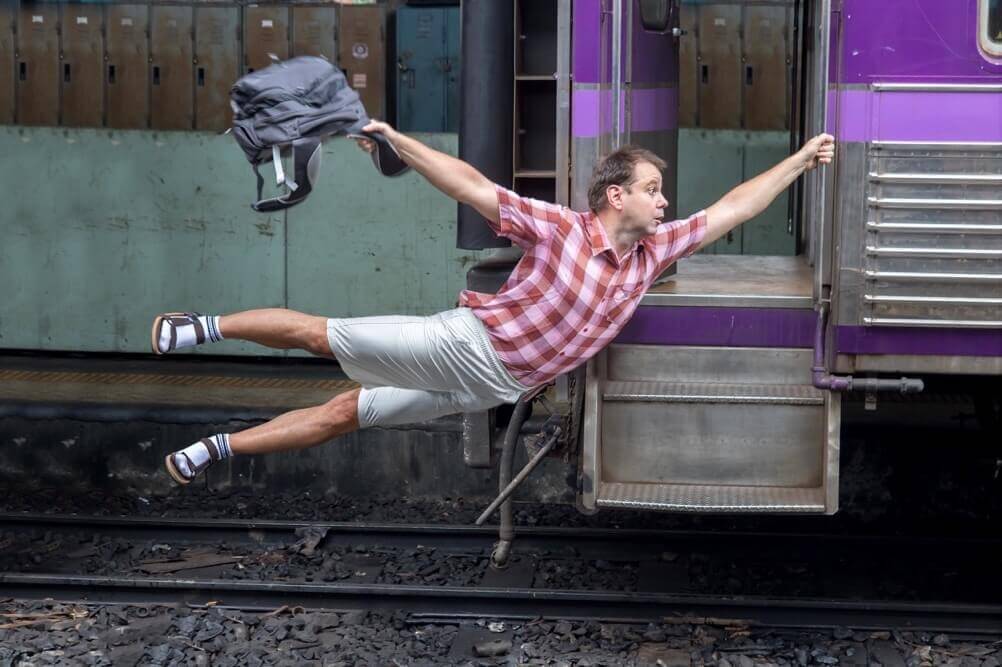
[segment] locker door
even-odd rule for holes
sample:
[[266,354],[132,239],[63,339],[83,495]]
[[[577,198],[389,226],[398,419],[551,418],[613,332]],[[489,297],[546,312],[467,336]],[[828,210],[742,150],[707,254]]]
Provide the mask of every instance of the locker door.
[[699,68],[697,58],[699,48],[697,26],[698,7],[690,4],[681,4],[680,26],[686,33],[679,38],[680,59],[679,64],[679,127],[697,127],[697,120],[698,98],[699,91],[697,86]]
[[247,72],[265,68],[273,62],[270,56],[274,55],[281,60],[289,58],[289,41],[288,37],[289,17],[289,8],[282,6],[264,6],[250,5],[245,8],[244,21],[246,55],[245,66]]
[[397,26],[398,47],[398,93],[399,125],[406,131],[440,131],[444,130],[446,90],[443,63],[445,59],[445,16],[441,8],[423,8],[412,7],[398,9]]
[[788,88],[787,43],[787,8],[783,6],[747,6],[744,23],[745,47],[744,96],[745,127],[749,129],[766,129],[781,130],[787,128]]
[[385,44],[383,7],[378,5],[341,5],[340,10],[338,45],[339,52],[338,65],[347,75],[349,84],[359,95],[368,115],[373,118],[383,118],[385,98]]
[[461,30],[459,7],[449,7],[444,10],[446,15],[445,54],[445,88],[446,92],[445,103],[445,125],[443,130],[449,132],[458,132],[459,126],[459,89],[461,77],[461,63],[462,63],[459,38]]
[[17,35],[17,50],[18,54],[16,75],[17,121],[22,125],[57,125],[59,120],[59,57],[58,6],[26,1],[20,8]]
[[337,61],[336,35],[337,25],[335,7],[295,6],[293,10],[293,21],[292,56],[306,55],[321,56],[333,63]]
[[103,12],[99,6],[75,4],[63,6],[62,27],[61,119],[63,125],[82,127],[101,127],[104,121],[103,59],[105,54],[103,34]]
[[235,7],[207,7],[201,6],[196,9],[195,86],[195,129],[222,131],[231,126],[232,116],[229,103],[229,90],[240,75],[239,59],[240,51],[239,9]]
[[15,75],[14,77],[15,67],[14,55],[15,51],[14,34],[14,28],[16,3],[12,0],[0,0],[0,124],[10,124],[14,123]]
[[146,5],[108,5],[106,22],[107,56],[105,72],[105,80],[107,107],[107,126],[117,128],[147,128],[149,120],[149,84],[148,13]]
[[194,121],[193,40],[193,9],[189,6],[154,6],[152,7],[151,58],[151,127],[158,129],[192,129]]
[[740,32],[741,7],[737,5],[701,5],[699,11],[699,45],[700,51],[699,74],[699,110],[700,126],[704,128],[723,128],[736,129],[741,127],[741,87]]

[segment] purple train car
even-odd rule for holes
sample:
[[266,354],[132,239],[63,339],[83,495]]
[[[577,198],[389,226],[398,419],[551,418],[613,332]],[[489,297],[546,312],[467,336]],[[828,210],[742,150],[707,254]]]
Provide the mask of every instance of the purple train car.
[[[799,35],[791,50],[791,146],[823,130],[838,137],[836,164],[812,172],[795,186],[793,214],[800,252],[794,257],[698,255],[683,260],[646,294],[629,326],[571,385],[578,446],[578,506],[585,513],[613,507],[695,512],[833,513],[838,509],[839,439],[843,391],[915,393],[933,376],[995,377],[1002,375],[1002,2],[995,0],[799,0],[788,5]],[[685,158],[677,155],[680,28],[678,0],[516,0],[515,160],[514,189],[584,209],[590,168],[601,155],[625,143],[644,145],[669,160],[664,192],[674,209],[677,170],[686,170]],[[545,85],[529,71],[520,77],[519,64],[541,62],[533,41],[533,25],[552,25],[555,70]],[[519,114],[542,100],[555,104],[554,122],[536,135]],[[556,158],[544,168],[520,162],[540,140]],[[518,11],[540,13],[542,4],[552,8],[552,22],[520,23]]]

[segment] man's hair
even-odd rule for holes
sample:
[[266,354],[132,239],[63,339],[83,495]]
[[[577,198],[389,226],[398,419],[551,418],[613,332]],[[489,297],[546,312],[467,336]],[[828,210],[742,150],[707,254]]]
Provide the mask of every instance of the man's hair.
[[609,204],[605,191],[609,186],[616,185],[628,189],[635,179],[635,168],[638,163],[647,162],[653,165],[660,170],[664,170],[667,165],[665,161],[649,150],[634,145],[627,145],[620,148],[603,158],[596,166],[593,171],[588,191],[588,201],[589,207],[593,212],[598,213]]

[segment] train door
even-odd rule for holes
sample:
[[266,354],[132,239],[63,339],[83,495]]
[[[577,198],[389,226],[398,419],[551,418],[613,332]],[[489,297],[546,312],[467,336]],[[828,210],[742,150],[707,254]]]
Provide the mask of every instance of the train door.
[[[578,497],[579,508],[588,513],[605,507],[694,512],[831,514],[837,510],[840,395],[814,385],[816,306],[827,297],[829,280],[831,176],[824,174],[801,183],[790,225],[802,237],[795,254],[755,256],[721,253],[692,256],[679,262],[676,274],[648,290],[634,316],[615,342],[588,363],[585,383]],[[748,96],[747,86],[769,84],[758,64],[778,60],[766,52],[748,68],[729,54],[742,52],[749,15],[758,32],[775,33],[775,26],[762,25],[796,13],[800,20],[794,61],[802,60],[789,80],[791,105],[780,115],[770,95],[759,95],[770,108],[756,107],[751,117],[756,122],[771,122],[781,115],[790,125],[782,155],[826,126],[831,0],[806,0],[787,14],[781,0],[768,12],[762,2],[731,1],[718,7],[702,1],[696,5],[703,20],[688,23],[700,30],[693,80],[700,88],[723,81],[728,85],[695,101],[699,115],[724,124],[750,115],[740,102]],[[658,152],[678,167],[680,184],[698,156],[678,152],[678,121],[680,108],[678,93],[680,41],[697,37],[681,28],[681,7],[674,1],[612,0],[603,5],[598,91],[609,90],[598,114],[599,154],[623,142],[640,143],[660,131]],[[657,45],[641,23],[660,13],[668,22]],[[713,165],[721,171],[743,163],[740,157],[722,155]],[[709,199],[672,217],[684,217],[715,201]],[[740,16],[745,24],[736,30],[731,23]],[[580,197],[582,180],[577,180],[574,194]]]

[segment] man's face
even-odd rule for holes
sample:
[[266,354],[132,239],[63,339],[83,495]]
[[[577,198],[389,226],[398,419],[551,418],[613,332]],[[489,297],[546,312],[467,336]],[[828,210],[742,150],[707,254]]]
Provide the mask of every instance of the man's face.
[[623,212],[623,219],[630,227],[638,232],[648,235],[656,233],[658,224],[663,223],[664,210],[667,206],[668,202],[661,192],[662,184],[662,178],[660,170],[649,162],[639,162],[634,169],[634,181],[622,192]]

